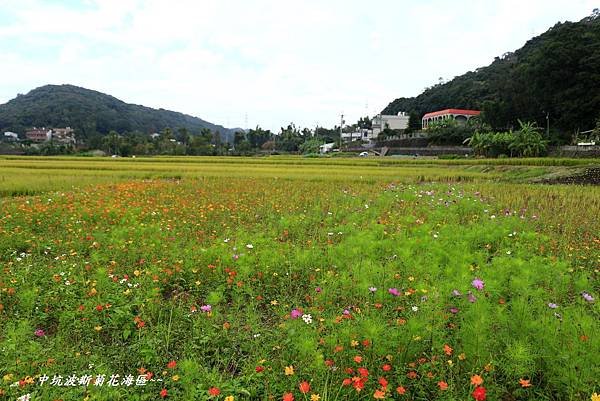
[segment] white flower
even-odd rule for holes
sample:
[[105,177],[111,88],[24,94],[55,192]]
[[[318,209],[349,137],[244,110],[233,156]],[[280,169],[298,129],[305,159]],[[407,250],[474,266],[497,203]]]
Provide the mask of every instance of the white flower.
[[419,308],[416,306],[414,306],[411,308],[413,312],[417,312]]
[[303,320],[306,324],[311,324],[312,322],[312,316],[309,314],[305,314],[301,316]]
[[253,249],[253,245],[251,244],[247,244],[246,247],[248,249]]
[[230,240],[230,238],[227,238],[223,241],[226,243],[228,243]]

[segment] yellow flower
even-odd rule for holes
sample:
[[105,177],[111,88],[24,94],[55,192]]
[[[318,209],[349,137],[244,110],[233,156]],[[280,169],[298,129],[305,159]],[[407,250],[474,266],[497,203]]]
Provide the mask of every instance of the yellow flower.
[[294,367],[291,365],[285,367],[285,375],[289,376],[294,375]]
[[278,301],[277,300],[273,300],[269,303],[272,303],[270,304],[274,306],[278,305]]
[[223,401],[234,401],[234,397],[230,395],[230,396],[225,397],[225,400]]
[[98,331],[98,332],[102,330],[102,326],[98,325],[99,326],[96,326],[95,325],[94,330]]
[[448,360],[447,362],[449,366],[453,366],[453,361],[452,360]]
[[355,347],[359,345],[359,342],[356,340],[352,340],[350,344],[353,347]]
[[460,361],[461,360],[462,361],[466,359],[466,357],[465,353],[461,353],[458,357]]
[[32,384],[34,383],[34,379],[30,376],[26,376],[24,380],[25,383],[28,384]]
[[8,382],[12,380],[13,376],[13,374],[7,374],[3,376],[3,380],[6,382]]
[[140,276],[141,272],[139,270],[135,270],[134,273],[135,276],[138,277]]
[[310,398],[310,401],[320,401],[320,395],[318,394],[312,394]]
[[180,377],[178,376],[180,375],[174,375],[173,377],[172,375],[172,380],[174,381],[178,381]]
[[595,391],[591,396],[591,401],[600,401],[600,395],[598,395]]

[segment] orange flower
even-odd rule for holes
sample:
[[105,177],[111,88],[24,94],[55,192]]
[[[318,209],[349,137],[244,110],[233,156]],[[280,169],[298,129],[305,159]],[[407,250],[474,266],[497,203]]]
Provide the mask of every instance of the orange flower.
[[444,381],[440,381],[437,383],[440,389],[440,390],[444,391],[447,390],[448,386],[448,384]]
[[477,375],[473,375],[470,380],[472,385],[479,386],[483,383],[483,380],[481,376]]
[[357,363],[361,363],[362,361],[362,357],[357,355],[357,356],[354,357],[354,361]]
[[378,382],[382,387],[384,390],[386,389],[388,385],[388,381],[383,377],[380,377],[378,380]]
[[530,380],[522,379],[520,379],[519,382],[520,385],[524,388],[532,386],[530,383]]
[[211,387],[208,391],[209,395],[212,396],[217,396],[221,393],[220,389],[215,387]]
[[385,392],[380,390],[376,390],[373,395],[374,398],[377,399],[384,399],[385,397]]
[[401,386],[400,386],[396,388],[396,392],[401,395],[405,394],[406,390],[405,387]]
[[390,367],[392,366],[388,364],[384,364],[382,367],[382,370],[385,371],[390,371],[392,367]]
[[415,379],[417,376],[417,372],[413,371],[409,371],[407,374],[407,377],[411,379]]
[[453,347],[452,349],[449,345],[445,344],[444,346],[444,350],[445,354],[449,356],[452,355],[453,351]]
[[174,369],[176,367],[177,363],[175,360],[170,360],[172,361],[168,362],[167,367],[167,368],[171,369]]
[[304,381],[299,384],[299,389],[302,394],[305,394],[309,392],[311,388],[309,383],[306,381]]
[[288,392],[289,393],[285,393],[282,398],[282,401],[294,401],[294,398],[293,394]]

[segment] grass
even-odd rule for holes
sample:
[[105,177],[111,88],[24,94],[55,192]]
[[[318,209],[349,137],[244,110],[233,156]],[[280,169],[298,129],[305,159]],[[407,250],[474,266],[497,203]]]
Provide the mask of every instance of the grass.
[[[316,160],[284,157],[259,159],[205,158],[126,159],[18,158],[0,159],[0,208],[0,379],[0,400],[31,394],[33,399],[150,400],[162,398],[187,400],[296,399],[346,400],[367,399],[445,400],[486,398],[490,400],[583,400],[598,390],[600,340],[598,299],[600,188],[532,185],[520,182],[569,165],[543,165],[531,160],[525,167],[487,164],[401,163],[382,166],[369,159]],[[109,379],[118,373],[118,385],[64,385],[69,376]],[[148,380],[145,386],[134,385],[139,376]],[[61,374],[62,386],[49,385]],[[134,384],[122,381],[130,374]]]

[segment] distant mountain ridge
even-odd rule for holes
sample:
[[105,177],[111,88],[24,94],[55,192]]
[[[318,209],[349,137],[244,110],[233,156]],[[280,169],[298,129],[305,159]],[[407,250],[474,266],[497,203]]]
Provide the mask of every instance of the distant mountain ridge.
[[75,129],[78,138],[84,138],[99,134],[104,136],[113,130],[120,133],[138,131],[150,134],[166,128],[176,129],[185,128],[194,134],[205,128],[219,132],[223,141],[231,142],[235,131],[190,115],[163,109],[155,109],[140,105],[126,103],[110,95],[81,87],[65,84],[63,85],[46,85],[32,90],[25,95],[21,95],[0,106],[0,130],[7,131],[21,132],[34,126],[41,127],[64,127],[69,126]]
[[480,109],[495,130],[517,125],[517,119],[537,122],[540,126],[545,127],[548,119],[552,130],[557,130],[565,138],[570,133],[592,129],[600,115],[600,12],[597,8],[592,14],[578,22],[558,23],[546,32],[530,40],[520,49],[497,58],[489,66],[468,72],[445,83],[434,85],[415,97],[394,99],[381,113],[394,114],[400,111],[409,112],[420,118],[427,112],[451,108]]

